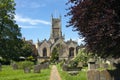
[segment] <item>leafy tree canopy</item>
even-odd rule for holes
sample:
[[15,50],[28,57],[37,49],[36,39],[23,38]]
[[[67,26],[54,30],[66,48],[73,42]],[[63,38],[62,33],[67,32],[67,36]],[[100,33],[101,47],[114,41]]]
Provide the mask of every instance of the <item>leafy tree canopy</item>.
[[19,50],[20,52],[19,48],[21,47],[19,43],[21,43],[21,36],[20,29],[16,23],[14,19],[15,11],[15,4],[14,0],[0,0],[0,56],[5,59],[8,60],[15,60],[17,59],[19,55]]
[[23,41],[21,51],[20,57],[21,56],[26,58],[32,56],[33,52],[34,54],[33,47],[32,43],[28,42],[30,41]]
[[58,51],[59,51],[58,47],[55,47],[52,52],[52,55],[50,60],[52,61],[50,62],[56,63],[54,62],[58,61],[59,56]]
[[120,4],[119,6],[120,0],[69,0],[69,3],[68,1],[67,5],[71,5],[71,7],[69,7],[67,16],[69,16],[71,17],[69,23],[68,21],[69,25],[67,26],[73,26],[76,31],[79,31],[79,35],[85,38],[85,40],[86,46],[89,52],[92,52],[98,54],[98,55],[103,57],[112,56],[116,58],[116,57],[120,57]]

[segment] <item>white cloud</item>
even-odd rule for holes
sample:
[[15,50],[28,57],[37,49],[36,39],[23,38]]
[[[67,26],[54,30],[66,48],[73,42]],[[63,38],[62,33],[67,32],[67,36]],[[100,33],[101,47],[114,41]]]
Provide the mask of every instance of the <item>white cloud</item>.
[[50,25],[50,22],[38,19],[34,19],[25,17],[19,15],[15,15],[15,20],[18,22],[27,23],[33,25],[41,24]]
[[38,28],[38,26],[25,26],[21,25],[18,27],[23,28]]

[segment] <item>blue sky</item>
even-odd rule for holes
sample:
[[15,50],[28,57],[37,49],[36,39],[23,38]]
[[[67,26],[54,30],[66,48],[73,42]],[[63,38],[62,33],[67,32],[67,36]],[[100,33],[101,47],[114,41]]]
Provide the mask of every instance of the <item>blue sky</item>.
[[15,19],[17,23],[21,29],[22,37],[24,37],[28,40],[32,39],[35,44],[39,38],[40,41],[46,39],[44,38],[49,39],[50,35],[51,25],[51,15],[52,13],[54,17],[59,17],[60,14],[62,17],[62,33],[65,34],[65,40],[69,40],[70,38],[76,41],[80,44],[82,40],[83,39],[79,39],[79,36],[77,32],[73,32],[72,29],[74,28],[70,27],[68,28],[66,27],[68,19],[69,19],[68,17],[64,17],[64,16],[67,12],[68,11],[64,10],[68,8],[68,6],[64,4],[68,1],[66,0],[15,0],[16,5],[16,9],[15,14],[16,12]]

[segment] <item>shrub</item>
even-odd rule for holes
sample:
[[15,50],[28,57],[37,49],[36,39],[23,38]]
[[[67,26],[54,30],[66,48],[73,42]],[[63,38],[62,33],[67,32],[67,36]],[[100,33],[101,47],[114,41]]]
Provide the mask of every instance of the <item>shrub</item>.
[[16,63],[18,64],[18,68],[20,69],[24,69],[26,67],[32,68],[34,64],[33,62],[29,61],[24,61]]
[[63,60],[59,63],[61,67],[62,65],[63,67],[63,65],[65,62],[65,60]]
[[84,49],[80,49],[76,57],[73,59],[74,63],[77,63],[82,62],[83,63],[83,67],[84,65],[86,68],[88,60],[91,58],[93,58],[94,55],[92,53],[88,53],[87,54],[86,49],[82,48]]
[[70,60],[67,64],[69,68],[76,68],[78,63],[74,60]]

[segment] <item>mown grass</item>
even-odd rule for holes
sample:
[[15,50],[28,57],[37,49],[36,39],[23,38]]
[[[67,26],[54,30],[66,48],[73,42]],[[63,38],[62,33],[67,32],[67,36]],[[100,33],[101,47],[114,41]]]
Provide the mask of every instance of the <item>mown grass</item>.
[[87,80],[86,73],[86,71],[80,71],[79,74],[72,76],[74,75],[71,75],[65,71],[62,70],[60,66],[61,65],[57,65],[58,70],[62,79],[63,80]]
[[32,70],[31,73],[24,73],[24,71],[22,70],[13,70],[11,66],[2,66],[2,71],[0,71],[0,80],[49,80],[50,76],[50,69],[47,69],[41,70],[41,73],[34,73]]

